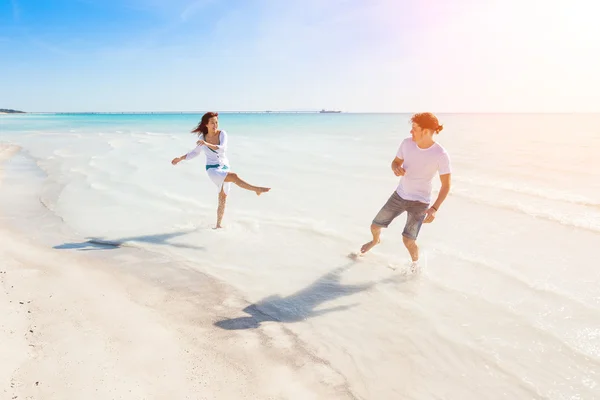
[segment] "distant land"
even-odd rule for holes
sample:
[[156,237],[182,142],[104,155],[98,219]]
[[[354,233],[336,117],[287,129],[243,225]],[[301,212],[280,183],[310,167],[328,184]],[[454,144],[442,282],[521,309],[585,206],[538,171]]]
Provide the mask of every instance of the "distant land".
[[26,113],[23,111],[16,110],[10,109],[0,109],[0,113]]
[[[28,114],[53,114],[57,115],[74,114],[101,114],[112,115],[116,114],[131,115],[166,114],[191,114],[196,115],[205,113],[207,111],[59,111],[57,112],[28,112]],[[342,111],[316,110],[258,110],[235,111],[231,110],[224,111],[217,111],[221,114],[261,114],[265,113],[270,114],[270,113],[277,114],[303,114],[326,113],[342,113]]]

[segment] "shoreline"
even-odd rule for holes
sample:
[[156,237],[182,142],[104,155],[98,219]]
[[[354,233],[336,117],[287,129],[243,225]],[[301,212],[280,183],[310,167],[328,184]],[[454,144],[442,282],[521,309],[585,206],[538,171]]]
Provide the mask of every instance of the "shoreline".
[[[274,398],[298,399],[315,398],[353,398],[342,377],[314,358],[297,344],[290,347],[269,336],[269,330],[226,331],[213,326],[214,322],[225,317],[234,317],[245,303],[241,298],[216,281],[198,272],[172,265],[169,284],[161,284],[170,267],[141,256],[137,249],[118,249],[107,258],[93,256],[88,252],[56,250],[42,246],[0,221],[0,283],[0,307],[3,317],[0,329],[0,350],[3,360],[0,370],[0,397],[15,398],[99,399],[120,397],[133,398]],[[3,164],[20,149],[0,144],[0,187],[2,184]],[[135,268],[121,268],[127,263]],[[270,325],[270,331],[278,327]]]
[[[0,118],[2,140],[23,146],[5,165],[0,200],[0,223],[21,234],[2,241],[0,259],[19,258],[25,267],[10,273],[24,284],[40,282],[26,293],[45,293],[34,304],[47,306],[50,287],[64,294],[62,309],[38,311],[52,317],[42,331],[67,322],[78,329],[62,330],[46,341],[63,354],[91,349],[92,355],[70,358],[50,353],[54,370],[96,362],[85,375],[95,384],[141,386],[160,394],[165,386],[182,388],[174,397],[194,389],[183,374],[191,368],[204,372],[216,360],[213,390],[220,379],[244,381],[250,398],[290,398],[289,381],[303,389],[297,398],[442,398],[449,393],[466,400],[488,397],[525,398],[555,395],[593,397],[594,372],[600,364],[595,350],[599,343],[588,328],[600,324],[597,273],[589,259],[598,243],[600,187],[584,161],[596,162],[592,145],[581,148],[557,168],[552,162],[565,146],[564,130],[582,121],[575,117],[482,118],[475,116],[450,118],[441,143],[455,154],[456,186],[438,219],[422,231],[423,269],[419,276],[403,276],[408,255],[401,241],[404,217],[392,226],[372,255],[352,264],[347,255],[363,243],[375,211],[397,184],[385,162],[405,128],[403,117],[385,116],[323,122],[321,116],[229,116],[236,143],[231,158],[247,180],[278,189],[265,199],[240,191],[230,196],[223,231],[213,230],[217,200],[212,182],[206,178],[202,162],[172,169],[171,157],[194,140],[188,132],[188,116],[33,116]],[[517,138],[534,150],[530,167],[523,169],[523,158],[506,164],[510,141]],[[54,273],[66,276],[41,282],[36,275],[16,275],[26,267],[54,271],[38,260],[56,258]],[[388,126],[395,126],[376,141],[364,134],[364,127]],[[589,130],[577,130],[572,138],[593,143],[598,138]],[[174,375],[143,367],[167,362]],[[29,341],[6,343],[27,356]],[[532,124],[545,132],[543,141],[526,133]],[[167,347],[163,353],[140,356],[139,349]],[[155,332],[163,332],[167,339],[151,341]],[[596,117],[584,120],[586,127],[599,123]],[[60,348],[61,335],[74,343]],[[115,350],[112,341],[128,343]],[[34,250],[16,244],[29,241]],[[474,223],[457,224],[464,216]],[[108,373],[95,364],[112,366]],[[53,381],[70,377],[48,375]],[[11,330],[21,331],[17,320]],[[93,393],[79,386],[80,394]],[[484,152],[491,143],[494,154]],[[26,308],[35,300],[25,298]]]

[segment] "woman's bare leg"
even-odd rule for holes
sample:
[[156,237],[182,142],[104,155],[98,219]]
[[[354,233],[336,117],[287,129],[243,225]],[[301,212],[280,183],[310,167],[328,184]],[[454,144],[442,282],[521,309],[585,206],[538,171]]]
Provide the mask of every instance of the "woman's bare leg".
[[259,195],[270,190],[270,188],[253,186],[242,180],[236,173],[231,172],[225,177],[225,182],[231,182],[242,188],[250,191],[254,191],[258,195]]
[[222,227],[221,224],[225,209],[227,195],[222,188],[218,196],[219,196],[218,200],[217,221],[216,228],[214,229],[218,229]]

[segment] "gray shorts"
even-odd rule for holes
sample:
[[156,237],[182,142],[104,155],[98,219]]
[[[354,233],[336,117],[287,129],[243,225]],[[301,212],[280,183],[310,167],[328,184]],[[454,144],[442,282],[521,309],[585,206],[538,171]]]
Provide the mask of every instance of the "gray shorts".
[[403,232],[403,236],[416,240],[425,217],[425,214],[429,207],[428,204],[417,201],[406,200],[402,198],[395,191],[388,200],[375,217],[372,223],[383,228],[387,228],[394,219],[406,211],[407,213],[407,220]]

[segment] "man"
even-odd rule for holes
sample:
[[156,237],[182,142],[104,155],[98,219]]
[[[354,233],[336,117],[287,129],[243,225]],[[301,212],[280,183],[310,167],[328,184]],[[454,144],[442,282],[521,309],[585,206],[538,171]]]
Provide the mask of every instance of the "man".
[[[361,249],[361,255],[367,252],[380,242],[381,228],[387,228],[394,219],[406,211],[407,218],[403,233],[403,241],[411,257],[413,271],[418,266],[419,250],[416,242],[422,223],[430,223],[436,218],[436,213],[449,193],[451,180],[451,169],[449,156],[444,148],[434,140],[434,135],[439,133],[443,128],[439,123],[437,117],[431,113],[419,113],[412,116],[411,120],[412,124],[411,137],[402,141],[396,156],[391,165],[394,175],[402,177],[396,190],[391,196],[375,217],[371,225],[372,241],[364,244]],[[440,176],[441,188],[436,201],[430,206],[433,179],[437,172]]]

